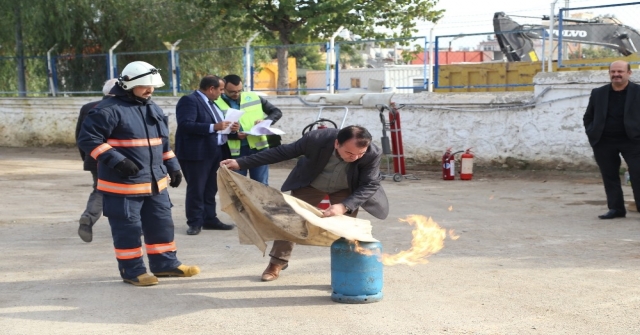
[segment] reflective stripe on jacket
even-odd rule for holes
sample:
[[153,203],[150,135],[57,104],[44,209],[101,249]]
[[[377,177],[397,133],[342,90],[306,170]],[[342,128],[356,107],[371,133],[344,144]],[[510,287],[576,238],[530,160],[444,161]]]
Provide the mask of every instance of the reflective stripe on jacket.
[[[89,113],[82,126],[78,140],[78,146],[98,161],[98,182],[97,189],[105,193],[124,196],[146,196],[160,192],[167,187],[168,181],[167,172],[181,170],[175,155],[169,146],[169,132],[167,124],[167,120],[162,111],[156,104],[150,101],[144,103],[131,99],[121,87],[116,87],[112,92],[116,91],[116,96],[102,101],[93,109]],[[125,158],[128,158],[136,164],[140,170],[137,174],[127,177],[123,177],[113,168]]]
[[[239,121],[240,124],[244,130],[249,130],[254,126],[255,121],[264,119],[265,114],[262,109],[262,104],[260,98],[256,93],[250,92],[241,92],[240,108],[244,113]],[[269,147],[267,137],[263,135],[261,136],[247,135],[247,141],[250,148],[259,150]],[[232,156],[239,156],[240,154],[241,140],[229,139],[227,141]],[[224,99],[221,97],[216,100],[216,103],[223,112],[224,114],[230,108]]]

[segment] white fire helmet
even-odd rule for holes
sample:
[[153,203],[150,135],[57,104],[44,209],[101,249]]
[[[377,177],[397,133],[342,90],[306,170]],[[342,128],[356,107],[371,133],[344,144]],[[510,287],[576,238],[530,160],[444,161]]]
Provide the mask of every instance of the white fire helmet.
[[110,94],[110,92],[115,85],[118,81],[118,79],[114,78],[107,80],[104,85],[102,90],[103,94],[104,95],[106,96]]
[[134,61],[125,66],[120,77],[118,79],[121,87],[126,90],[130,90],[137,86],[152,86],[158,88],[164,86],[164,83],[158,71],[161,70],[148,63],[141,61]]

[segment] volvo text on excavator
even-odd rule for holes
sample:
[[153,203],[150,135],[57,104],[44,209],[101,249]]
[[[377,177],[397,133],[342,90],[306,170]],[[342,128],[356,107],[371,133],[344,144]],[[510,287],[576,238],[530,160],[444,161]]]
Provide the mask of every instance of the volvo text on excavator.
[[[621,54],[627,56],[638,51],[640,47],[640,33],[633,28],[623,24],[617,18],[600,16],[589,20],[563,19],[562,42],[581,43],[606,47],[617,50]],[[517,61],[538,61],[534,46],[533,39],[541,39],[546,38],[548,27],[543,25],[519,24],[512,19],[503,12],[496,12],[493,19],[494,31],[502,52],[510,62]],[[558,38],[559,30],[554,28],[554,40]],[[542,20],[549,18],[544,16]]]

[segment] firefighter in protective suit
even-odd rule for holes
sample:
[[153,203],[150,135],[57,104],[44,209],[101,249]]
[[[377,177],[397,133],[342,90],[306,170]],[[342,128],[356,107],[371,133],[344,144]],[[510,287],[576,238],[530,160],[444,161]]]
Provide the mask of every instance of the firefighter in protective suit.
[[[166,186],[178,187],[182,179],[179,163],[169,145],[169,131],[164,113],[151,99],[154,88],[165,86],[157,68],[145,62],[135,60],[124,68],[118,82],[110,93],[114,96],[101,102],[91,110],[83,124],[78,140],[78,146],[98,161],[98,174],[97,189],[103,193],[103,215],[109,218],[118,266],[124,282],[139,286],[154,285],[158,283],[157,277],[171,276],[190,277],[200,272],[199,267],[183,265],[177,258],[174,237],[174,225],[171,215],[171,203]],[[141,233],[143,236],[150,269],[154,275],[148,274],[143,259]]]

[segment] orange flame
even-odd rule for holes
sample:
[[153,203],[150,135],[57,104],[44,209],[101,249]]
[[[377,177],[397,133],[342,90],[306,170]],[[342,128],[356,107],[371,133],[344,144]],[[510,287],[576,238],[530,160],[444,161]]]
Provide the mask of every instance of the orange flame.
[[354,246],[353,252],[354,251],[365,256],[380,255],[380,249],[377,248],[373,249],[366,249],[360,246],[359,242],[355,240],[349,242],[353,242]]
[[453,206],[449,206],[448,209],[448,211],[452,211],[453,210]]
[[[423,264],[428,263],[427,257],[440,251],[444,246],[444,240],[447,236],[447,231],[431,219],[420,215],[411,215],[404,219],[399,220],[403,222],[407,222],[411,225],[415,225],[416,228],[412,231],[413,238],[411,248],[393,255],[387,254],[380,254],[380,249],[366,249],[361,247],[356,240],[352,242],[355,244],[354,251],[366,256],[377,255],[381,263],[388,265],[404,264],[409,265]],[[457,240],[459,237],[452,228],[448,233],[451,240]]]

